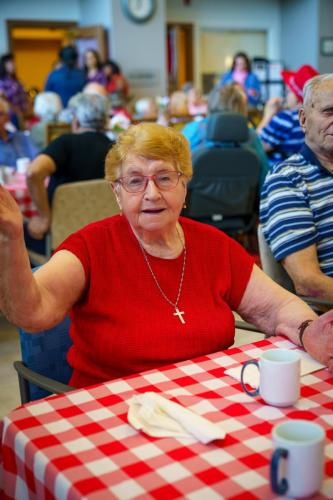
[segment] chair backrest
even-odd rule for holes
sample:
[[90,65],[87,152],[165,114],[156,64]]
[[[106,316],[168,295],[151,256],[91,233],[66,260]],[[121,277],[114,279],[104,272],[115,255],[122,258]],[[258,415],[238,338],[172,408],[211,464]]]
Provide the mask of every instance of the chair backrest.
[[46,124],[45,131],[45,142],[47,146],[51,141],[52,141],[61,135],[72,132],[71,131],[71,125],[67,123],[57,122],[50,122]]
[[212,223],[225,230],[233,224],[232,219],[237,222],[236,226],[245,228],[247,224],[246,220],[253,218],[257,198],[260,164],[257,155],[247,149],[240,147],[239,143],[247,140],[248,134],[246,119],[241,115],[229,113],[216,113],[209,118],[207,128],[207,139],[213,141],[217,145],[206,147],[202,147],[193,154],[193,177],[189,184],[188,209],[184,215],[197,219],[212,218],[212,220],[221,220],[220,224]]
[[273,280],[286,289],[294,293],[295,293],[295,289],[292,281],[288,274],[280,263],[276,261],[268,244],[265,238],[263,232],[262,227],[259,223],[257,230],[259,251],[262,267],[265,273],[273,279]]
[[[31,334],[22,329],[19,329],[20,343],[23,363],[26,367],[40,375],[43,375],[58,382],[61,382],[67,385],[72,374],[72,370],[67,361],[67,353],[72,343],[69,333],[70,321],[67,315],[62,322],[50,329],[37,333]],[[28,400],[30,401],[42,398],[52,394],[30,382],[28,384]]]
[[88,224],[119,213],[119,208],[114,193],[105,180],[100,179],[61,184],[55,191],[52,204],[51,245],[52,249],[56,248],[67,236]]

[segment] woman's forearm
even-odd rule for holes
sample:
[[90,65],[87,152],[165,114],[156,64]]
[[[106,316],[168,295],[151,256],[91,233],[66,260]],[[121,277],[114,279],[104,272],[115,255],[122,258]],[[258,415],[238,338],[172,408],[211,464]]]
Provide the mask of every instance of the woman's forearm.
[[27,252],[24,244],[23,231],[22,234],[15,239],[11,239],[1,236],[0,243],[0,309],[10,322],[18,326],[22,326],[26,328],[32,327],[34,322],[38,321],[39,316],[42,308],[41,294],[32,273]]

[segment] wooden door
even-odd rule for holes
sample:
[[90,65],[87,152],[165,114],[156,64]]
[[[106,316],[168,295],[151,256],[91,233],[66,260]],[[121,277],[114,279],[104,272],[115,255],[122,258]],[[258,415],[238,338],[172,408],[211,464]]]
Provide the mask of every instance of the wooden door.
[[173,23],[167,25],[167,49],[168,71],[168,78],[169,94],[176,90],[179,90],[187,82],[193,82],[193,28],[192,24]]
[[100,53],[102,60],[106,59],[108,54],[107,50],[106,35],[104,28],[100,26],[94,26],[81,28],[77,26],[77,22],[57,22],[12,20],[7,22],[8,39],[10,50],[15,56],[17,75],[20,80],[28,91],[33,88],[39,91],[43,90],[48,73],[54,68],[58,61],[58,54],[61,47],[70,43],[75,43],[79,51],[81,64],[84,51],[88,48],[94,48]]

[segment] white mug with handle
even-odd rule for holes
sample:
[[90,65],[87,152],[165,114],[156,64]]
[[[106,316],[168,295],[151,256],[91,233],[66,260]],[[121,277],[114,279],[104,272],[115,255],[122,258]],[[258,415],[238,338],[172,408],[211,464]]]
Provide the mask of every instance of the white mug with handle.
[[[275,348],[263,352],[258,361],[256,360],[247,360],[242,367],[241,374],[241,384],[245,392],[252,397],[260,395],[267,404],[280,407],[290,406],[296,403],[300,394],[300,364],[301,360],[300,355],[296,350],[282,349]],[[259,387],[252,391],[246,387],[245,374],[247,367],[252,364],[258,368],[260,377]]]
[[325,432],[321,426],[311,421],[303,420],[288,420],[276,425],[273,429],[273,452],[270,464],[270,481],[273,492],[279,495],[286,495],[299,498],[308,497],[319,491],[323,480],[324,458],[324,450]]

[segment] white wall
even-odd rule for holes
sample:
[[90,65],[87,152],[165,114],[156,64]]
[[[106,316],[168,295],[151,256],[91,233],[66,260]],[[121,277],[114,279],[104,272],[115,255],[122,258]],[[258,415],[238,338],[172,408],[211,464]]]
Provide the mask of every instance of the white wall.
[[280,32],[281,28],[280,15],[280,0],[192,0],[188,6],[184,5],[183,0],[166,0],[167,14],[167,22],[176,22],[193,23],[194,27],[195,73],[195,80],[197,85],[200,85],[199,59],[200,49],[199,45],[200,39],[200,30],[209,28],[214,30],[229,29],[241,29],[262,30],[267,31],[267,57],[271,59],[277,60],[281,58],[280,47]]
[[7,35],[6,20],[21,19],[26,20],[30,19],[37,20],[62,21],[80,21],[80,0],[0,0],[0,54],[8,51],[8,42]]
[[164,0],[157,0],[157,8],[155,14],[149,21],[142,24],[135,23],[127,18],[122,11],[120,4],[120,0],[112,0],[112,25],[111,38],[112,56],[121,66],[124,73],[129,79],[132,93],[136,96],[165,95],[167,87],[166,62],[165,5]]
[[80,23],[82,26],[93,25],[100,25],[105,27],[103,28],[109,29],[111,25],[111,4],[112,0],[79,0],[80,8]]
[[[320,9],[319,18],[319,45],[321,37],[328,37],[333,38],[333,4],[332,0],[320,0],[320,4],[319,11]],[[318,60],[318,68],[321,73],[333,73],[333,56],[325,56],[320,53],[320,49],[318,49],[319,53]]]
[[[281,5],[281,26],[282,30],[281,43],[281,48],[282,58],[289,69],[295,70],[300,66],[304,64],[309,64],[318,68],[318,8],[318,0],[282,0]],[[329,20],[331,24],[331,17]]]

